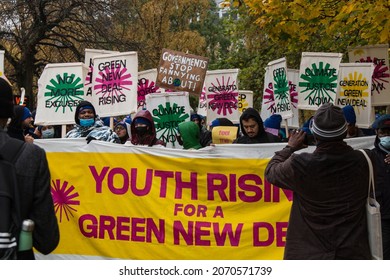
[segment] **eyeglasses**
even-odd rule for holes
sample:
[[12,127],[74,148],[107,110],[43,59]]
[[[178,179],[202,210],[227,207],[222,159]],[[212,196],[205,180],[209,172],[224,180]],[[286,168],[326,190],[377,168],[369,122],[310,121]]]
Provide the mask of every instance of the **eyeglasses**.
[[115,128],[114,131],[118,131],[126,129],[125,128],[121,126],[119,126]]

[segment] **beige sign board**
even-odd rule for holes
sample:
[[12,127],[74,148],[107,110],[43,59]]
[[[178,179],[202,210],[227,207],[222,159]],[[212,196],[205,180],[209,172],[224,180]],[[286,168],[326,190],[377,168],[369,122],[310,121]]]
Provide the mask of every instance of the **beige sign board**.
[[158,69],[156,84],[159,87],[176,91],[185,91],[194,94],[201,94],[204,81],[208,65],[208,58],[184,53],[163,48]]

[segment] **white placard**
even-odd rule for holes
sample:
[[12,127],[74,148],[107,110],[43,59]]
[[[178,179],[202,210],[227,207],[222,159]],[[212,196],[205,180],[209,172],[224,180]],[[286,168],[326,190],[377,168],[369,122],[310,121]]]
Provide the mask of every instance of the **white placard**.
[[173,93],[160,93],[150,94],[146,96],[147,111],[148,109],[152,115],[156,128],[157,138],[163,140],[166,144],[167,147],[182,149],[182,147],[177,140],[177,130],[179,123],[190,120],[191,110],[189,100],[189,94],[186,92],[175,92]]
[[153,69],[146,70],[138,73],[138,77],[137,98],[137,111],[141,110],[146,107],[146,95],[154,93],[159,93],[163,92],[162,88],[159,88],[156,84],[157,73],[157,69],[155,68]]
[[114,51],[98,49],[85,49],[85,57],[84,62],[87,67],[89,67],[89,70],[86,77],[85,81],[85,85],[86,99],[91,99],[92,95],[92,82],[93,76],[92,78],[93,70],[93,57],[100,55],[115,53],[119,53],[118,51]]
[[322,105],[326,103],[335,103],[338,80],[338,72],[342,57],[342,53],[331,53],[303,52],[300,66],[298,90],[299,93],[298,98],[298,109],[317,110]]
[[372,80],[371,78],[375,67],[373,63],[341,63],[340,65],[339,80],[337,94],[337,100],[336,105],[343,107],[347,105],[353,106],[356,116],[356,126],[363,128],[369,128],[374,120],[374,114],[371,102],[372,98],[371,94]]
[[252,108],[253,106],[253,91],[247,90],[239,90],[238,101],[238,108],[240,115],[248,108]]
[[207,71],[205,81],[207,104],[207,115],[208,121],[212,121],[217,118],[227,118],[235,123],[239,122],[238,100],[238,77],[239,69],[225,69],[223,70],[217,70]]
[[46,125],[51,125],[74,124],[74,119],[75,109],[80,102],[85,99],[84,84],[85,78],[89,69],[85,64],[80,62],[81,63],[70,63],[48,64],[46,66],[38,81],[37,109],[35,119],[35,124]]
[[93,88],[91,100],[95,106],[96,110],[100,112],[101,117],[117,116],[130,114],[136,112],[137,108],[137,96],[138,74],[138,59],[137,52],[126,52],[122,53],[119,53],[95,56],[93,59]]
[[353,48],[348,48],[349,60],[350,62],[361,63],[367,62],[374,63],[375,67],[372,78],[372,106],[377,106],[390,105],[390,80],[389,57],[389,44],[382,44],[380,45],[360,46]]

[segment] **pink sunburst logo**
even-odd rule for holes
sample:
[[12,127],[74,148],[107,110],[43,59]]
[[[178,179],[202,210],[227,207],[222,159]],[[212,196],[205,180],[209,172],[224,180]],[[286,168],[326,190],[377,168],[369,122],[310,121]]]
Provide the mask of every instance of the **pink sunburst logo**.
[[375,65],[374,71],[372,77],[372,92],[370,93],[374,93],[375,91],[379,94],[384,90],[386,89],[385,83],[389,83],[388,79],[390,75],[389,73],[385,73],[389,70],[388,66],[385,65],[384,61],[375,57],[373,60],[370,56],[366,58],[362,58],[361,57],[360,62],[373,62]]
[[233,113],[233,110],[237,110],[238,98],[238,91],[235,79],[232,82],[230,76],[225,82],[225,77],[222,77],[222,80],[217,79],[215,83],[211,83],[211,85],[208,89],[209,94],[206,96],[209,100],[209,108],[213,110],[213,111],[217,110],[217,114],[225,116]]
[[99,72],[97,77],[96,77],[95,81],[97,84],[93,87],[97,95],[102,94],[103,97],[111,96],[112,97],[116,96],[117,97],[121,95],[124,89],[128,90],[131,88],[127,87],[133,84],[131,80],[131,74],[127,72],[127,68],[118,67],[112,68],[106,67],[104,70]]
[[78,200],[79,194],[75,192],[75,188],[73,185],[69,185],[67,181],[61,182],[61,179],[52,180],[51,192],[53,199],[55,211],[59,216],[60,223],[64,215],[69,222],[70,216],[74,217],[72,212],[78,212],[73,206],[80,205],[80,201]]

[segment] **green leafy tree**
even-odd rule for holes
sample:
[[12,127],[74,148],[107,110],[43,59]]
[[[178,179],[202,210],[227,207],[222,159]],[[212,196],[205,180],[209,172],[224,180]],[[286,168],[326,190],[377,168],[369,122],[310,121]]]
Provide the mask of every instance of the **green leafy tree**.
[[95,46],[102,42],[101,35],[106,33],[108,25],[104,24],[110,16],[110,8],[106,0],[70,0],[66,1],[56,0],[13,0],[13,1],[0,1],[0,49],[5,50],[5,73],[18,89],[25,88],[27,97],[30,102],[29,107],[33,108],[34,92],[36,92],[37,79],[47,63],[56,62],[82,61],[84,50],[88,43],[93,42]]
[[390,6],[389,1],[334,0],[305,0],[275,1],[247,0],[244,2],[248,5],[251,14],[256,18],[255,23],[260,28],[269,36],[270,40],[284,46],[293,51],[316,51],[345,52],[349,46],[390,43],[390,19],[389,14]]

